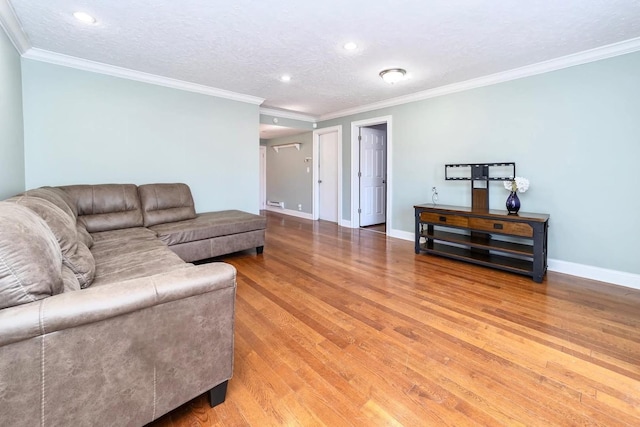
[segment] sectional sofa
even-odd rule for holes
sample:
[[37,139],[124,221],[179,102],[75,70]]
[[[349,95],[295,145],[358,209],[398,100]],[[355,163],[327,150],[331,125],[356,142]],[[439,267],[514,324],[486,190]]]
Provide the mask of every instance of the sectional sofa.
[[251,248],[263,252],[266,218],[236,210],[196,214],[190,188],[184,184],[106,184],[38,188],[0,202],[0,420],[3,425],[19,426],[112,425],[144,425],[208,390],[211,406],[223,402],[233,367],[233,341],[236,270],[222,261],[195,265],[190,262]]

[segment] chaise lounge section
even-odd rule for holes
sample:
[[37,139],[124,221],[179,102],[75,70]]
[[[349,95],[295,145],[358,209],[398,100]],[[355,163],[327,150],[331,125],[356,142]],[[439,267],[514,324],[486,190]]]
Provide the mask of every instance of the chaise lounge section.
[[198,261],[240,251],[255,248],[258,254],[263,252],[266,223],[265,217],[236,210],[196,213],[194,203],[190,189],[186,184],[176,183],[175,184],[117,185],[79,185],[59,187],[77,204],[79,221],[83,223],[89,232],[135,227],[144,227],[154,232],[157,237],[186,262]]

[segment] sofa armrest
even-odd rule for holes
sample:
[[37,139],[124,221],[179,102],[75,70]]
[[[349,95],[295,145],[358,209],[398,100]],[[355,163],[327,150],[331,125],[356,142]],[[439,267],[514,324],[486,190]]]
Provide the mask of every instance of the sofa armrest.
[[211,263],[195,266],[190,266],[166,273],[93,287],[82,290],[64,293],[31,303],[0,310],[0,346],[42,335],[107,319],[165,303],[229,287],[234,287],[236,271],[233,266],[223,263]]
[[144,425],[193,398],[230,379],[233,372],[233,349],[235,306],[235,268],[222,262],[196,266],[189,266],[167,273],[74,291],[23,305],[0,310],[0,379],[3,422],[8,425],[92,425],[98,420],[103,425]]

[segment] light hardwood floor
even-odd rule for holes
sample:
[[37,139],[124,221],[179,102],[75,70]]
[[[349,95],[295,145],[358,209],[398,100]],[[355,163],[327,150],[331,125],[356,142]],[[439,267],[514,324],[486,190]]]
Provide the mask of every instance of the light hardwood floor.
[[377,233],[268,213],[267,240],[263,256],[250,251],[223,258],[238,268],[234,376],[230,381],[226,402],[212,410],[203,395],[156,421],[154,426],[296,426],[392,426],[464,426],[468,425],[543,426],[597,425],[602,426],[640,426],[640,291],[549,272],[541,285],[525,277],[425,255],[414,255],[412,242],[389,238]]

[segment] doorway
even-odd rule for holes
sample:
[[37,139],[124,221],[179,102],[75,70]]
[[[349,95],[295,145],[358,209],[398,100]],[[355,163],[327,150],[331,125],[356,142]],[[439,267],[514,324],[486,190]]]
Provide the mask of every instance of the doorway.
[[312,214],[314,221],[319,219],[338,223],[341,226],[342,196],[341,186],[342,176],[342,126],[337,126],[313,131],[313,205]]
[[391,222],[391,212],[390,208],[392,198],[390,182],[391,172],[391,166],[392,120],[391,115],[359,121],[352,123],[352,160],[351,189],[352,193],[351,226],[355,228],[365,228],[389,234]]
[[360,149],[359,187],[360,195],[359,199],[360,227],[386,232],[386,132],[386,123],[369,127],[360,127],[360,133],[359,137]]

